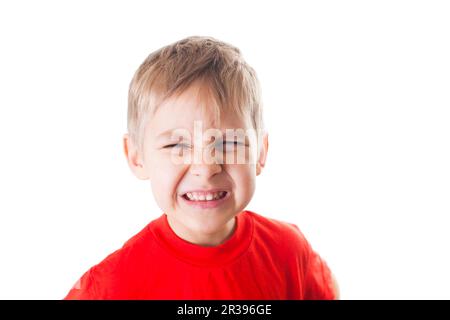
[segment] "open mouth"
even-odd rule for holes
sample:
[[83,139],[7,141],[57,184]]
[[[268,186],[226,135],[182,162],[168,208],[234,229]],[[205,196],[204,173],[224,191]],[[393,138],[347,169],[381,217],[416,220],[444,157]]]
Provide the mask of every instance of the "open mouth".
[[188,192],[182,195],[183,198],[188,201],[197,202],[202,202],[217,201],[223,199],[227,196],[228,192],[226,191],[218,191],[214,192]]

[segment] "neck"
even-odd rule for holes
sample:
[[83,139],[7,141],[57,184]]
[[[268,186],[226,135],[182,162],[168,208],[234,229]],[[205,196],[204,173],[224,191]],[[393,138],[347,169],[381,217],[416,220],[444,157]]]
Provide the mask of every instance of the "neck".
[[203,233],[193,232],[182,225],[178,223],[169,215],[167,215],[167,219],[170,227],[176,235],[184,240],[197,245],[208,247],[218,246],[228,240],[233,234],[235,230],[236,226],[236,217],[227,222],[227,224],[221,229],[213,233]]

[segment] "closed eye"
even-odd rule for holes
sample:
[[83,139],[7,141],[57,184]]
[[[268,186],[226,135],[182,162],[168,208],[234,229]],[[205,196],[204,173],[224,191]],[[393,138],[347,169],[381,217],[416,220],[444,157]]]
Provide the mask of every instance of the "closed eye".
[[163,148],[167,148],[180,147],[189,147],[189,145],[183,143],[179,143],[177,144],[172,144],[164,146]]
[[[189,148],[190,146],[190,145],[183,143],[180,143],[176,144],[170,144],[163,147],[167,149],[176,147],[179,148]],[[223,141],[223,145],[241,146],[247,146],[246,144],[238,141]]]
[[223,144],[226,145],[226,144],[231,145],[245,145],[246,147],[246,144],[242,142],[236,141],[224,141]]

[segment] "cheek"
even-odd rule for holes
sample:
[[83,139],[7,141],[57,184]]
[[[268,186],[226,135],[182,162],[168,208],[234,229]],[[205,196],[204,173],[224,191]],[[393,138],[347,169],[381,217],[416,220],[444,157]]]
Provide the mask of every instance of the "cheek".
[[253,195],[255,190],[255,183],[256,179],[255,170],[254,166],[250,165],[236,165],[229,169],[229,173],[233,180],[235,184],[235,192],[236,200],[241,201],[249,201]]
[[153,168],[152,172],[150,176],[150,180],[154,197],[157,203],[162,210],[166,211],[173,206],[173,201],[176,200],[177,192],[177,188],[180,180],[183,175],[184,167],[179,165],[175,165],[168,161],[160,161],[156,163],[156,160],[152,167]]

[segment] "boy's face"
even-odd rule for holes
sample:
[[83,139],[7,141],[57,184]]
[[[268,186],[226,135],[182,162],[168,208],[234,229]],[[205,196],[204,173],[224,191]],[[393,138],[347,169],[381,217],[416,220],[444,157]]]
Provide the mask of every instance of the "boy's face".
[[[215,103],[200,93],[200,84],[194,84],[177,97],[167,99],[158,109],[146,125],[144,140],[143,157],[139,156],[127,135],[124,136],[124,146],[129,165],[135,175],[140,179],[149,179],[155,199],[160,208],[167,214],[169,225],[178,236],[190,242],[207,246],[217,245],[225,241],[233,232],[235,224],[234,216],[245,208],[252,198],[255,188],[255,177],[260,174],[265,162],[268,145],[267,134],[262,138],[262,148],[259,154],[254,147],[252,139],[245,139],[226,136],[221,140],[211,138],[205,131],[224,133],[226,129],[252,130],[249,122],[229,112],[221,117],[220,129],[213,126],[213,116],[202,111],[201,104]],[[245,155],[245,161],[228,161],[230,157],[239,152]],[[210,146],[218,146],[219,142],[223,150]],[[197,152],[200,157],[193,156]],[[228,160],[224,162],[224,155]]]

